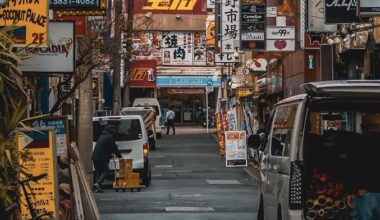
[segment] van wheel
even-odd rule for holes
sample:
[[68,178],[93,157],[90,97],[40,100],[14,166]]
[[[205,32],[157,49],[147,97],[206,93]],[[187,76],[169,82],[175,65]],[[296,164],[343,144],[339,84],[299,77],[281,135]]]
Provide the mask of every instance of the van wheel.
[[257,216],[257,220],[264,220],[264,214],[263,203],[262,199],[260,199],[259,210],[258,208]]
[[153,138],[153,140],[149,140],[150,144],[149,142],[150,150],[155,150],[156,148],[156,142]]
[[151,179],[151,170],[150,165],[148,165],[146,170],[144,170],[142,177],[142,185],[146,185],[144,186],[147,187],[150,185]]
[[279,204],[277,214],[277,220],[282,220],[282,214],[281,207]]

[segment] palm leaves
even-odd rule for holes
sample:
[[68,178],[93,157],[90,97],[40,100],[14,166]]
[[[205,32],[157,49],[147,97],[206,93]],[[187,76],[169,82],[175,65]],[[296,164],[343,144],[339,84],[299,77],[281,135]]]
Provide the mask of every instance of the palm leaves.
[[0,30],[0,168],[0,216],[2,210],[13,203],[17,203],[18,197],[18,190],[16,186],[18,169],[17,147],[14,132],[20,121],[26,117],[26,113],[28,102],[28,97],[26,92],[25,92],[22,74],[17,68],[17,64],[20,60],[19,56],[14,52],[12,38],[9,34],[13,27],[6,27],[1,29]]

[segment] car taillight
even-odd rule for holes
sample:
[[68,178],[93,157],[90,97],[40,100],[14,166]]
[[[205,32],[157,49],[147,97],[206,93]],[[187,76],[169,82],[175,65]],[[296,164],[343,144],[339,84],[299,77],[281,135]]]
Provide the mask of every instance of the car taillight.
[[143,152],[144,158],[145,160],[148,156],[149,151],[149,147],[147,143],[146,142],[143,146]]
[[290,177],[290,187],[289,194],[290,192],[289,199],[289,209],[294,209],[292,210],[298,209],[302,209],[302,177],[301,166],[300,162],[291,162]]

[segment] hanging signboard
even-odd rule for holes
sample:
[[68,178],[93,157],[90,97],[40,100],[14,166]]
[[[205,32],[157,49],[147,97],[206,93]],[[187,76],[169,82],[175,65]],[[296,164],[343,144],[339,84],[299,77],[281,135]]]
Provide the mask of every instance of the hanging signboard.
[[359,7],[357,7],[359,10],[360,16],[376,16],[380,15],[380,1],[378,0],[358,0],[359,2]]
[[206,65],[207,53],[206,48],[206,33],[204,32],[194,32],[194,46],[193,61],[193,65]]
[[94,9],[99,9],[100,7],[100,0],[51,0],[49,6],[50,9]]
[[156,60],[133,60],[131,66],[130,79],[130,87],[133,88],[152,88],[156,87]]
[[66,15],[58,16],[55,12],[54,14],[54,20],[72,21],[75,21],[75,34],[77,37],[80,36],[84,36],[85,34],[85,16],[76,16]]
[[267,1],[266,15],[267,17],[267,30],[266,32],[267,36],[266,45],[266,51],[275,51],[279,52],[284,51],[295,51],[295,20],[296,15],[295,6],[296,4],[294,0],[280,0],[278,1]]
[[334,32],[338,29],[336,24],[328,25],[324,23],[325,21],[325,17],[323,0],[308,0],[308,18],[307,16],[308,21],[308,25],[307,29],[308,31],[321,32]]
[[74,26],[74,22],[65,21],[61,22],[49,22],[49,36],[48,47],[44,48],[36,48],[32,57],[24,60],[18,67],[23,72],[38,72],[53,73],[57,72],[61,73],[66,72],[74,72],[75,57],[74,53],[75,49],[75,43]]
[[267,40],[267,51],[294,51],[295,49],[295,40]]
[[240,38],[240,9],[239,0],[221,0],[222,4],[221,5],[221,51],[225,53],[235,53],[236,49],[240,47],[240,45],[236,44],[236,40],[238,42]]
[[218,53],[220,54],[215,54],[215,63],[234,63],[239,61],[238,59],[234,57],[233,53]]
[[242,51],[247,50],[257,50],[255,51],[265,50],[265,13],[266,15],[265,5],[258,5],[257,3],[253,4],[252,2],[246,1],[241,1],[241,5],[240,9],[241,17],[240,28],[241,32],[240,39],[240,48]]
[[215,35],[215,15],[208,15],[206,21],[206,39],[207,47],[210,48],[215,48],[215,44],[216,40]]
[[30,0],[26,1],[14,0],[9,0],[4,6],[0,7],[0,26],[14,26],[18,27],[14,32],[14,43],[16,47],[34,46],[38,47],[47,46],[48,42],[48,0]]
[[324,3],[325,19],[325,23],[328,24],[354,23],[363,22],[368,22],[368,19],[360,19],[360,18],[356,16],[356,7],[357,3],[356,0],[344,1],[346,0],[325,0]]
[[267,39],[294,39],[295,37],[295,28],[293,27],[280,27],[282,28],[274,27],[269,27],[266,29],[266,33]]
[[244,131],[226,131],[225,134],[225,149],[226,167],[232,167],[247,166],[247,155],[246,136],[246,132]]
[[193,65],[193,33],[189,32],[162,32],[161,50],[162,56],[161,54],[162,60],[162,65]]
[[[17,133],[17,144],[19,152],[28,152],[33,158],[34,160],[24,161],[20,158],[20,163],[24,168],[25,172],[34,176],[38,176],[44,174],[48,176],[41,179],[36,182],[32,181],[28,182],[29,188],[33,190],[33,194],[25,195],[21,186],[19,190],[21,195],[21,219],[32,219],[32,217],[27,206],[26,196],[33,198],[33,207],[37,214],[47,213],[51,213],[54,219],[59,219],[58,210],[59,205],[58,201],[59,197],[58,192],[58,186],[56,169],[56,165],[54,131],[53,129],[39,129],[32,131],[22,130]],[[27,178],[24,173],[20,173],[21,180],[25,180]]]
[[[161,36],[159,32],[134,32],[132,35],[132,55],[134,56],[143,57],[147,57],[151,56],[156,57],[160,57],[161,55],[160,49],[160,44]],[[127,53],[127,49],[126,32],[123,32],[122,47],[122,51]]]

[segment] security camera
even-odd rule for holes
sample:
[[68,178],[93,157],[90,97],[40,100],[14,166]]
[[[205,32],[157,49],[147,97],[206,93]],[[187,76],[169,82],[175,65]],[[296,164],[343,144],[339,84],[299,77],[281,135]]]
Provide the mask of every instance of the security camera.
[[176,18],[177,19],[181,19],[181,15],[178,15],[177,13]]

